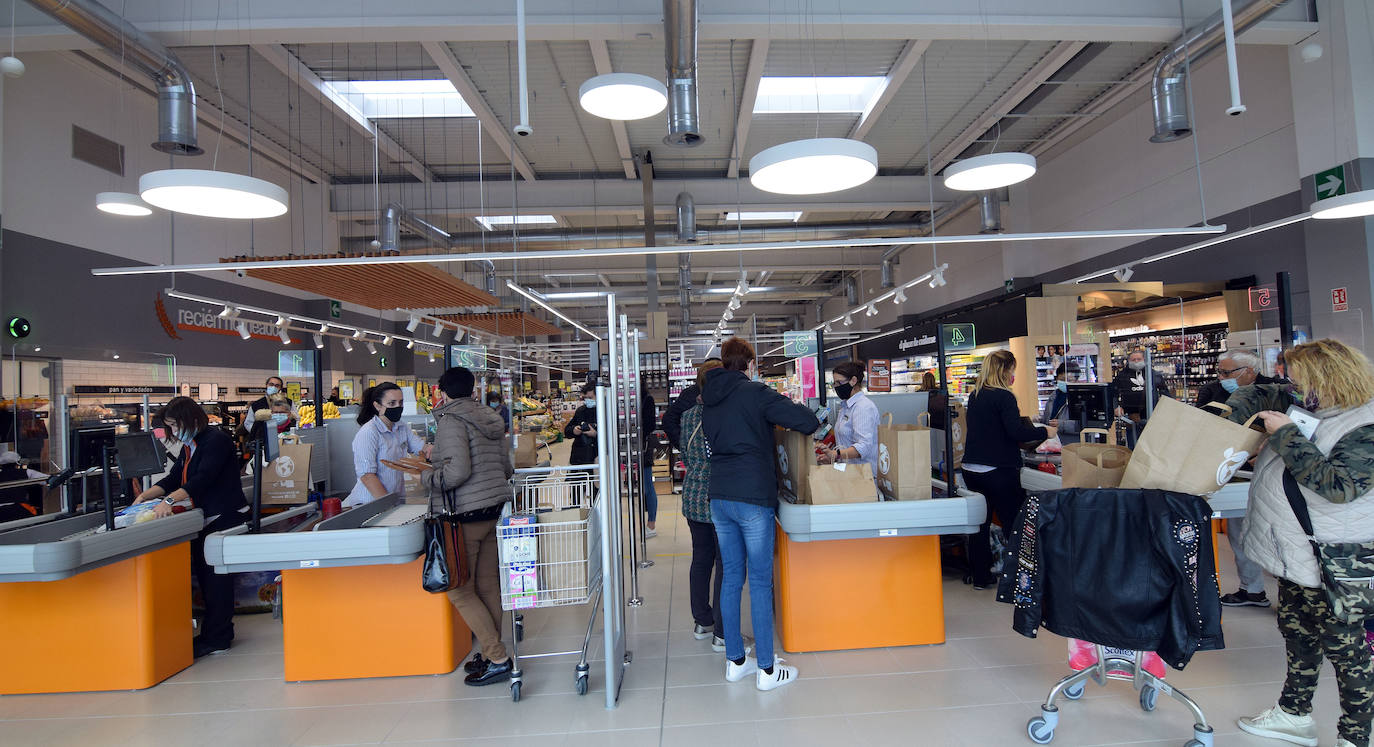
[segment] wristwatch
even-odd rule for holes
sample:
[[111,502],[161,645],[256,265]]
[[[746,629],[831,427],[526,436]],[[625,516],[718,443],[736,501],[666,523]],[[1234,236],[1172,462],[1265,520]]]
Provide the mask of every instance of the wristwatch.
[[174,505],[175,501],[169,496],[163,499],[163,502],[170,506]]

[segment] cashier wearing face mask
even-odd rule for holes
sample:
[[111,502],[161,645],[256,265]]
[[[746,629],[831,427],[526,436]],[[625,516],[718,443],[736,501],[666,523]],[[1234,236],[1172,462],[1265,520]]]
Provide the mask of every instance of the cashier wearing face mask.
[[594,384],[586,383],[581,390],[583,401],[566,424],[564,431],[565,437],[572,440],[569,464],[589,464],[597,462],[597,414]]
[[502,402],[502,398],[500,392],[492,391],[486,395],[487,406],[496,411],[502,418],[505,424],[505,431],[508,435],[511,430],[511,414],[509,408]]
[[252,432],[255,423],[259,420],[258,415],[260,411],[270,411],[270,400],[275,397],[285,397],[284,381],[279,376],[271,376],[266,379],[264,396],[252,402],[247,411],[243,425],[244,429]]
[[1077,382],[1081,367],[1076,362],[1068,361],[1059,365],[1056,371],[1055,392],[1046,401],[1044,410],[1041,415],[1041,422],[1056,427],[1061,440],[1068,437],[1075,442],[1081,429],[1079,423],[1071,418],[1068,406],[1068,383]]
[[361,428],[353,440],[353,459],[358,480],[343,506],[362,505],[392,493],[401,494],[404,489],[404,473],[383,464],[383,460],[397,462],[413,454],[422,454],[427,460],[431,449],[405,424],[400,422],[403,411],[403,393],[394,382],[382,382],[364,391],[357,420]]
[[200,636],[193,642],[196,657],[227,650],[233,638],[233,576],[217,574],[205,561],[203,545],[205,536],[243,523],[248,516],[240,511],[246,507],[232,438],[218,428],[209,427],[206,412],[190,397],[175,397],[156,415],[154,422],[164,424],[168,439],[181,447],[168,475],[137,497],[135,502],[162,500],[153,511],[159,517],[171,515],[173,504],[189,505],[204,512],[206,525],[190,547],[192,568],[204,595],[205,617]]
[[837,448],[826,452],[824,456],[824,462],[867,463],[877,476],[879,410],[862,389],[866,367],[852,360],[836,365],[832,372],[833,389],[840,400],[837,408],[835,432]]
[[1218,359],[1215,368],[1217,379],[1202,387],[1195,406],[1201,407],[1211,402],[1225,403],[1240,388],[1253,385],[1278,383],[1277,379],[1260,374],[1261,361],[1258,356],[1244,350],[1235,350],[1227,353]]

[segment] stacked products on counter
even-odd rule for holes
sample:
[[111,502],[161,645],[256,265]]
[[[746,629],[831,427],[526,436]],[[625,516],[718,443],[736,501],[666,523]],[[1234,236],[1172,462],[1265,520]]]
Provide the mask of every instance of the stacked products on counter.
[[[316,410],[314,405],[302,405],[298,410],[298,426],[304,428],[314,427],[317,423],[316,414]],[[323,416],[324,420],[341,418],[338,407],[330,402],[326,402],[323,407]]]

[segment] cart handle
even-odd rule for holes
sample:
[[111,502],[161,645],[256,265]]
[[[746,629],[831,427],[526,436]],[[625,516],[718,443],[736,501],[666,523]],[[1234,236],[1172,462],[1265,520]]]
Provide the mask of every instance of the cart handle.
[[514,470],[514,474],[546,474],[561,471],[584,471],[599,472],[601,466],[596,463],[590,463],[583,465],[564,465],[545,467],[518,468]]

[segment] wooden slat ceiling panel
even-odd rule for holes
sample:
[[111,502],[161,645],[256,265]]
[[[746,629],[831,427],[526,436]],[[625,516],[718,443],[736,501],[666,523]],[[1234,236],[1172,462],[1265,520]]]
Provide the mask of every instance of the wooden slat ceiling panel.
[[[499,302],[497,298],[436,267],[420,264],[393,264],[395,265],[341,266],[245,270],[249,276],[322,296],[379,310],[469,306],[496,306]],[[334,258],[340,255],[293,255],[289,257],[243,257],[222,259],[226,263],[254,260]]]
[[563,330],[527,312],[499,312],[495,313],[461,314],[442,315],[437,318],[501,336],[524,337],[543,335],[561,335]]

